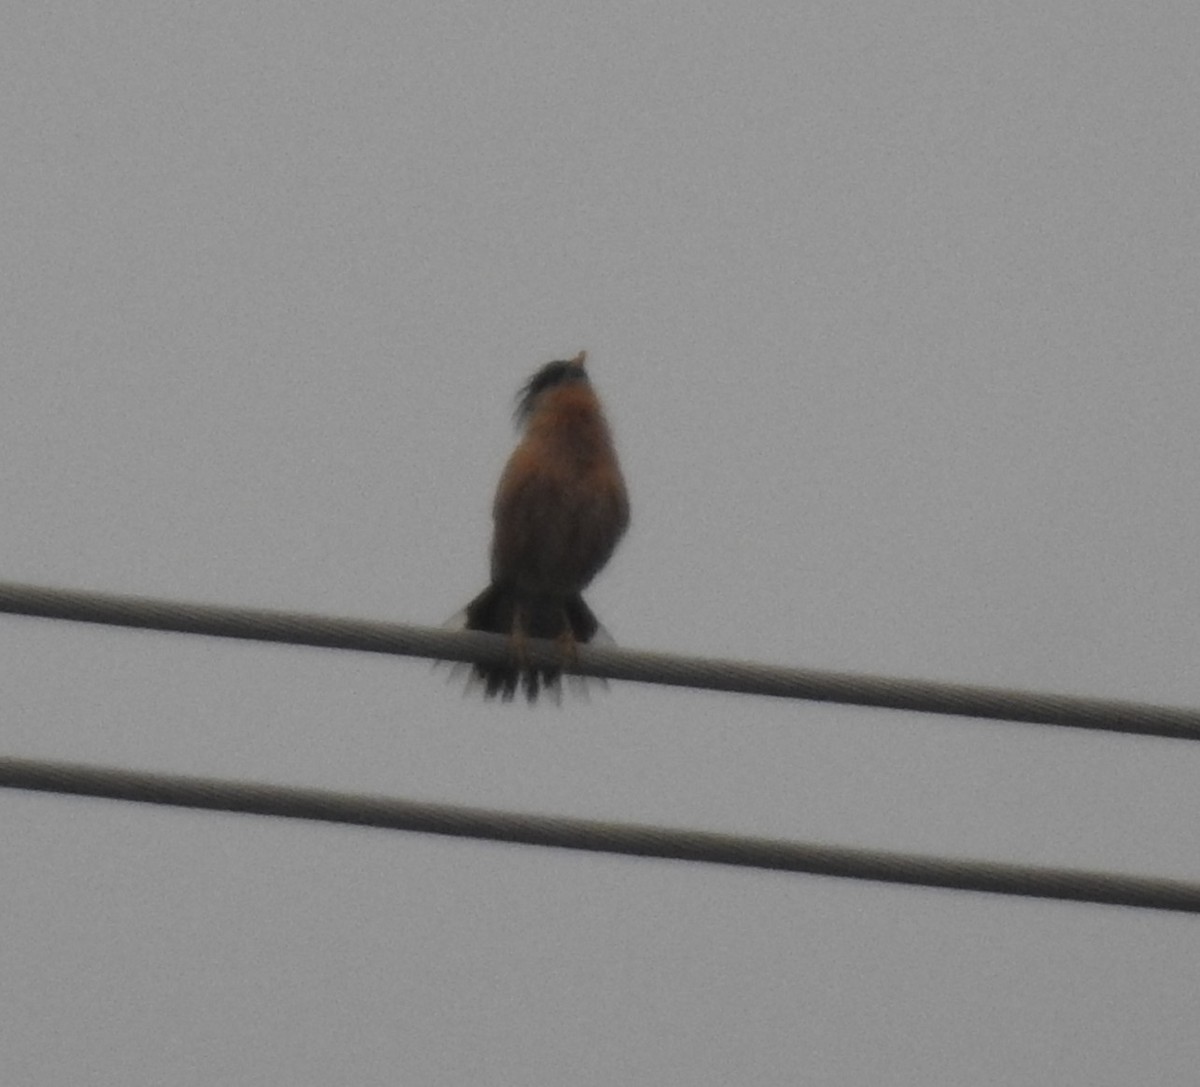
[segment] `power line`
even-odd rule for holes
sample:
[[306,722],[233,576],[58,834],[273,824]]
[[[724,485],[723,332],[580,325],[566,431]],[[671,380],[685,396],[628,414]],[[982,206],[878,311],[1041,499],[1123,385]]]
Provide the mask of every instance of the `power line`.
[[833,847],[792,841],[553,816],[530,815],[309,788],[305,789],[0,757],[0,787],[182,807],[318,821],[528,845],[715,864],[990,893],[1200,913],[1200,884],[1109,873],[1005,864]]
[[[585,645],[568,671],[607,678],[712,690],[1187,739],[1200,741],[1200,710],[989,687],[782,667],[710,658],[689,657]],[[272,610],[226,607],[0,582],[0,612],[165,631],[468,662],[501,663],[508,659],[509,642],[499,635]],[[553,642],[529,641],[528,654],[532,663],[561,664],[559,647]]]

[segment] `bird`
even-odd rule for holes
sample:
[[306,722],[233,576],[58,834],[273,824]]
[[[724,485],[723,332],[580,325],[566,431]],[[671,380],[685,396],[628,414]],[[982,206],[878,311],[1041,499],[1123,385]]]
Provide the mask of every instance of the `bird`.
[[562,666],[532,666],[527,659],[526,638],[556,639],[564,664],[574,660],[577,645],[589,642],[603,629],[581,594],[610,558],[630,523],[629,499],[606,417],[585,368],[586,350],[574,358],[542,365],[518,392],[515,420],[523,432],[501,475],[494,498],[489,585],[465,607],[465,629],[505,634],[510,638],[509,660],[501,664],[475,664],[474,680],[482,683],[485,696],[512,700],[520,687],[531,704],[542,689],[559,696]]

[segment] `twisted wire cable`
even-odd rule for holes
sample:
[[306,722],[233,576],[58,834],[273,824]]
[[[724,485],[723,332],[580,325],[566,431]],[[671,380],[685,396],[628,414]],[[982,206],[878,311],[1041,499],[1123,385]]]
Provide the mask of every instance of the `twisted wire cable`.
[[377,796],[11,758],[0,758],[0,787],[217,811],[271,816],[555,848],[706,863],[892,883],[1183,912],[1200,913],[1200,883],[1101,872],[1018,865],[838,847],[776,839],[557,816],[525,814]]
[[[590,645],[579,647],[578,660],[565,668],[567,672],[621,680],[749,694],[1196,740],[1200,739],[1200,710],[1187,708],[999,688],[776,666],[710,658],[689,657]],[[218,606],[0,582],[0,612],[137,628],[465,662],[504,663],[511,651],[506,638],[496,635],[275,610]],[[562,665],[561,650],[555,643],[530,640],[527,647],[531,664]]]

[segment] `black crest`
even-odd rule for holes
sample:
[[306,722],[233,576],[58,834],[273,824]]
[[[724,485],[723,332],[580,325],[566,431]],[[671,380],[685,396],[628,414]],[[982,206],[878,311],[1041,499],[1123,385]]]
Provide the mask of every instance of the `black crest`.
[[519,424],[525,422],[532,412],[538,397],[549,388],[572,382],[588,381],[583,365],[585,354],[581,353],[577,358],[572,360],[551,362],[540,368],[520,390],[517,398],[516,419]]

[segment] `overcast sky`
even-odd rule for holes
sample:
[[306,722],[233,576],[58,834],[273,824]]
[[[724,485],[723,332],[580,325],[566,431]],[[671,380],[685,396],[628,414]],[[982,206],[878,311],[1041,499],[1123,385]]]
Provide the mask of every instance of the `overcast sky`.
[[[34,583],[439,624],[485,584],[492,489],[512,442],[512,395],[536,366],[586,350],[618,442],[633,501],[633,529],[588,598],[620,644],[633,648],[1199,705],[1200,400],[1200,9],[1193,2],[616,4],[46,2],[9,13],[0,40],[0,229],[3,359],[0,578]],[[12,1085],[817,1084],[1194,1085],[1200,1058],[1200,927],[1187,916],[560,852],[19,793],[1,793],[0,1079]],[[426,662],[1,618],[5,695],[0,753],[995,860],[1200,879],[1200,751],[1183,742],[613,684],[587,702],[507,707],[465,698]]]

